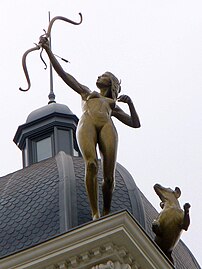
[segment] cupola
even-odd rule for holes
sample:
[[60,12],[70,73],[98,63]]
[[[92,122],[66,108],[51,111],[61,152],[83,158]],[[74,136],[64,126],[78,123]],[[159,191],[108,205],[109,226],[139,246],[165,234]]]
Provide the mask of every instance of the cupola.
[[77,116],[73,114],[69,108],[65,105],[54,102],[49,102],[49,104],[45,106],[35,110],[29,114],[25,124],[19,126],[15,135],[14,140],[16,144],[20,149],[22,151],[23,167],[26,167],[34,163],[36,163],[48,158],[55,156],[58,152],[63,151],[67,154],[73,156],[78,156],[80,155],[76,140],[76,129],[78,121]]

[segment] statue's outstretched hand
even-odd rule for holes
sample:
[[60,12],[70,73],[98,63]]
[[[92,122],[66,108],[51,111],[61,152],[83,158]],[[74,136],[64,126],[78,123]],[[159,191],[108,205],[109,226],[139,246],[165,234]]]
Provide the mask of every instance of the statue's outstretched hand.
[[39,40],[39,44],[38,42],[39,46],[40,46],[44,48],[45,49],[50,47],[49,41],[47,37],[43,36],[41,36]]
[[130,97],[126,95],[122,95],[118,97],[117,100],[119,102],[123,102],[128,104],[133,102],[132,101]]

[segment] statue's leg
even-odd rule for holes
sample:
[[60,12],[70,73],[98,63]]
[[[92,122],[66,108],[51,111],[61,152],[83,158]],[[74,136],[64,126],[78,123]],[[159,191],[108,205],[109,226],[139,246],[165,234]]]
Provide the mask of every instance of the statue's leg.
[[115,168],[116,162],[117,150],[118,136],[115,127],[110,123],[105,125],[102,129],[100,133],[99,140],[99,147],[102,159],[103,167],[103,182],[102,186],[103,198],[103,214],[104,216],[110,213],[110,209],[111,205],[112,195],[115,183],[114,180]]
[[81,127],[83,128],[78,128],[77,133],[77,138],[82,155],[84,159],[85,165],[85,179],[86,189],[88,196],[91,208],[92,216],[93,219],[96,219],[100,217],[98,203],[98,184],[97,180],[98,164],[96,148],[97,140],[97,136],[95,128],[91,125],[87,123],[86,124]]
[[161,229],[160,224],[158,220],[154,220],[152,223],[152,231],[158,236],[160,236],[162,233],[160,227]]
[[172,251],[167,251],[169,252],[165,252],[165,254],[172,263],[174,264],[174,261],[172,257]]
[[187,202],[184,206],[184,216],[183,220],[182,229],[185,229],[183,230],[187,231],[190,224],[190,218],[189,214],[190,204],[188,203]]

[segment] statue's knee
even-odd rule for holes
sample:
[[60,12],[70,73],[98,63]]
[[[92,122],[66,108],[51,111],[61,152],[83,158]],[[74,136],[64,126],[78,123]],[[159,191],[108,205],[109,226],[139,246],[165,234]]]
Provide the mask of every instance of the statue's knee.
[[97,173],[98,169],[98,165],[96,161],[88,161],[87,164],[87,172],[96,173]]
[[113,190],[115,185],[114,182],[114,178],[112,177],[106,177],[104,180],[103,185],[108,189]]

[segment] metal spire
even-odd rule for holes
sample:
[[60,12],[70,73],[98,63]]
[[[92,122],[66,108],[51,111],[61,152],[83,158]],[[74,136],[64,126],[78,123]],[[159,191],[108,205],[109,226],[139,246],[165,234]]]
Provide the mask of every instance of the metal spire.
[[[55,99],[55,95],[53,91],[53,78],[52,65],[50,61],[50,92],[48,96],[49,100],[48,104],[52,103],[56,103]],[[51,49],[51,34],[49,37],[50,47]],[[49,12],[49,24],[50,22],[50,10]]]

